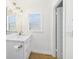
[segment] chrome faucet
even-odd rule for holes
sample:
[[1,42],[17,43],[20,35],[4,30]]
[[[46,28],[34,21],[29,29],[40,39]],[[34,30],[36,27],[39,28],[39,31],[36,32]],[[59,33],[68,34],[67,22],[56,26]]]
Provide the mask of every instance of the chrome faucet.
[[20,34],[18,35],[22,35],[22,31],[18,33]]

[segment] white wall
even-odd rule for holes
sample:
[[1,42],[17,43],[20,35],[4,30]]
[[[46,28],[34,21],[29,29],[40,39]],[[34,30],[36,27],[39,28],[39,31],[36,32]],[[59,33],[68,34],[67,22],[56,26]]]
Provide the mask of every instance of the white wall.
[[66,59],[73,59],[73,34],[72,36],[73,30],[73,1],[71,0],[66,0],[66,49],[67,47],[66,52]]
[[33,46],[32,44],[32,50],[35,52],[47,54],[51,54],[52,53],[51,48],[51,35],[50,31],[51,33],[50,28],[50,24],[52,23],[50,23],[52,19],[51,18],[51,14],[52,10],[51,5],[52,7],[52,0],[40,0],[39,4],[40,5],[36,4],[38,7],[36,8],[40,8],[38,10],[42,13],[43,19],[42,28],[43,26],[42,31],[43,32],[36,32],[34,33],[33,31],[33,38],[32,42]]
[[56,45],[55,40],[55,33],[56,35],[55,30],[55,25],[54,12],[54,8],[56,4],[57,1],[55,0],[39,0],[42,1],[38,4],[40,4],[40,7],[37,8],[41,9],[42,15],[43,13],[43,30],[44,31],[40,32],[33,33],[33,38],[32,45],[33,43],[32,48],[32,50],[36,52],[47,54],[51,54],[52,56],[56,56],[56,51],[55,47],[56,49],[55,45],[56,47],[55,43]]
[[64,24],[65,29],[63,30],[65,30],[64,35],[65,33],[64,40],[64,44],[63,42],[64,48],[64,59],[73,59],[73,1],[71,0],[63,0],[64,4],[64,18],[65,24],[64,22],[65,26]]
[[55,19],[52,17],[54,17],[53,14],[54,16],[53,12],[54,14],[53,8],[56,2],[56,0],[17,0],[17,6],[22,7],[20,8],[24,10],[22,11],[24,11],[22,16],[17,14],[17,22],[18,20],[17,25],[17,31],[19,32],[21,28],[20,25],[21,27],[21,22],[22,24],[23,32],[25,32],[29,31],[28,28],[28,23],[27,25],[28,21],[28,14],[31,12],[36,10],[37,11],[41,12],[43,17],[42,20],[43,18],[42,28],[43,26],[42,31],[43,32],[32,32],[33,36],[32,43],[32,51],[46,54],[52,54],[54,57],[56,52],[54,51],[56,51],[55,48]]
[[51,35],[51,46],[52,56],[55,56],[56,58],[56,25],[55,12],[55,7],[57,3],[57,0],[53,0],[52,5],[51,9],[52,7],[51,11],[52,9],[51,13],[52,11],[51,16],[51,20],[50,23],[51,21],[50,27],[51,25],[51,33],[50,31]]
[[55,21],[53,17],[53,8],[56,2],[56,0],[36,0],[38,1],[34,0],[27,0],[24,2],[21,1],[21,3],[24,3],[21,5],[24,10],[25,14],[24,12],[25,16],[27,16],[26,18],[28,19],[28,14],[31,12],[36,10],[37,11],[41,12],[41,13],[43,17],[42,19],[43,19],[42,25],[43,29],[42,27],[42,32],[33,32],[32,46],[32,51],[40,53],[49,54],[53,54],[51,55],[55,56],[55,50],[56,52],[55,47]]

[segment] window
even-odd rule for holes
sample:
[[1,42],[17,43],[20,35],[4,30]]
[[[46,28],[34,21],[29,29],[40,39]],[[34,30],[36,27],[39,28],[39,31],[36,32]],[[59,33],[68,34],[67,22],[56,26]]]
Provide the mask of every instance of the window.
[[42,21],[40,13],[36,12],[34,14],[34,12],[30,14],[29,17],[29,30],[34,31],[41,31],[42,27]]
[[7,16],[7,31],[10,32],[15,32],[16,30],[16,16]]

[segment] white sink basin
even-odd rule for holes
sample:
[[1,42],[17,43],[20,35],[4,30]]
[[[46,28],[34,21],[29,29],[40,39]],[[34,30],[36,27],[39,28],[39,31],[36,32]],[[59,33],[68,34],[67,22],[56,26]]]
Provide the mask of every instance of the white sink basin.
[[19,35],[16,33],[12,34],[8,34],[7,36],[7,40],[11,40],[18,41],[24,41],[28,39],[31,35],[30,33],[25,35]]

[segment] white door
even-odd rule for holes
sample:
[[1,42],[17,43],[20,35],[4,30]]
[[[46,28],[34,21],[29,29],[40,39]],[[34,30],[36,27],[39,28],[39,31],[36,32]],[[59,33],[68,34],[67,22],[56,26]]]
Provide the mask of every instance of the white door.
[[58,7],[57,10],[57,57],[58,59],[62,59],[63,55],[62,52],[63,54],[63,7]]

